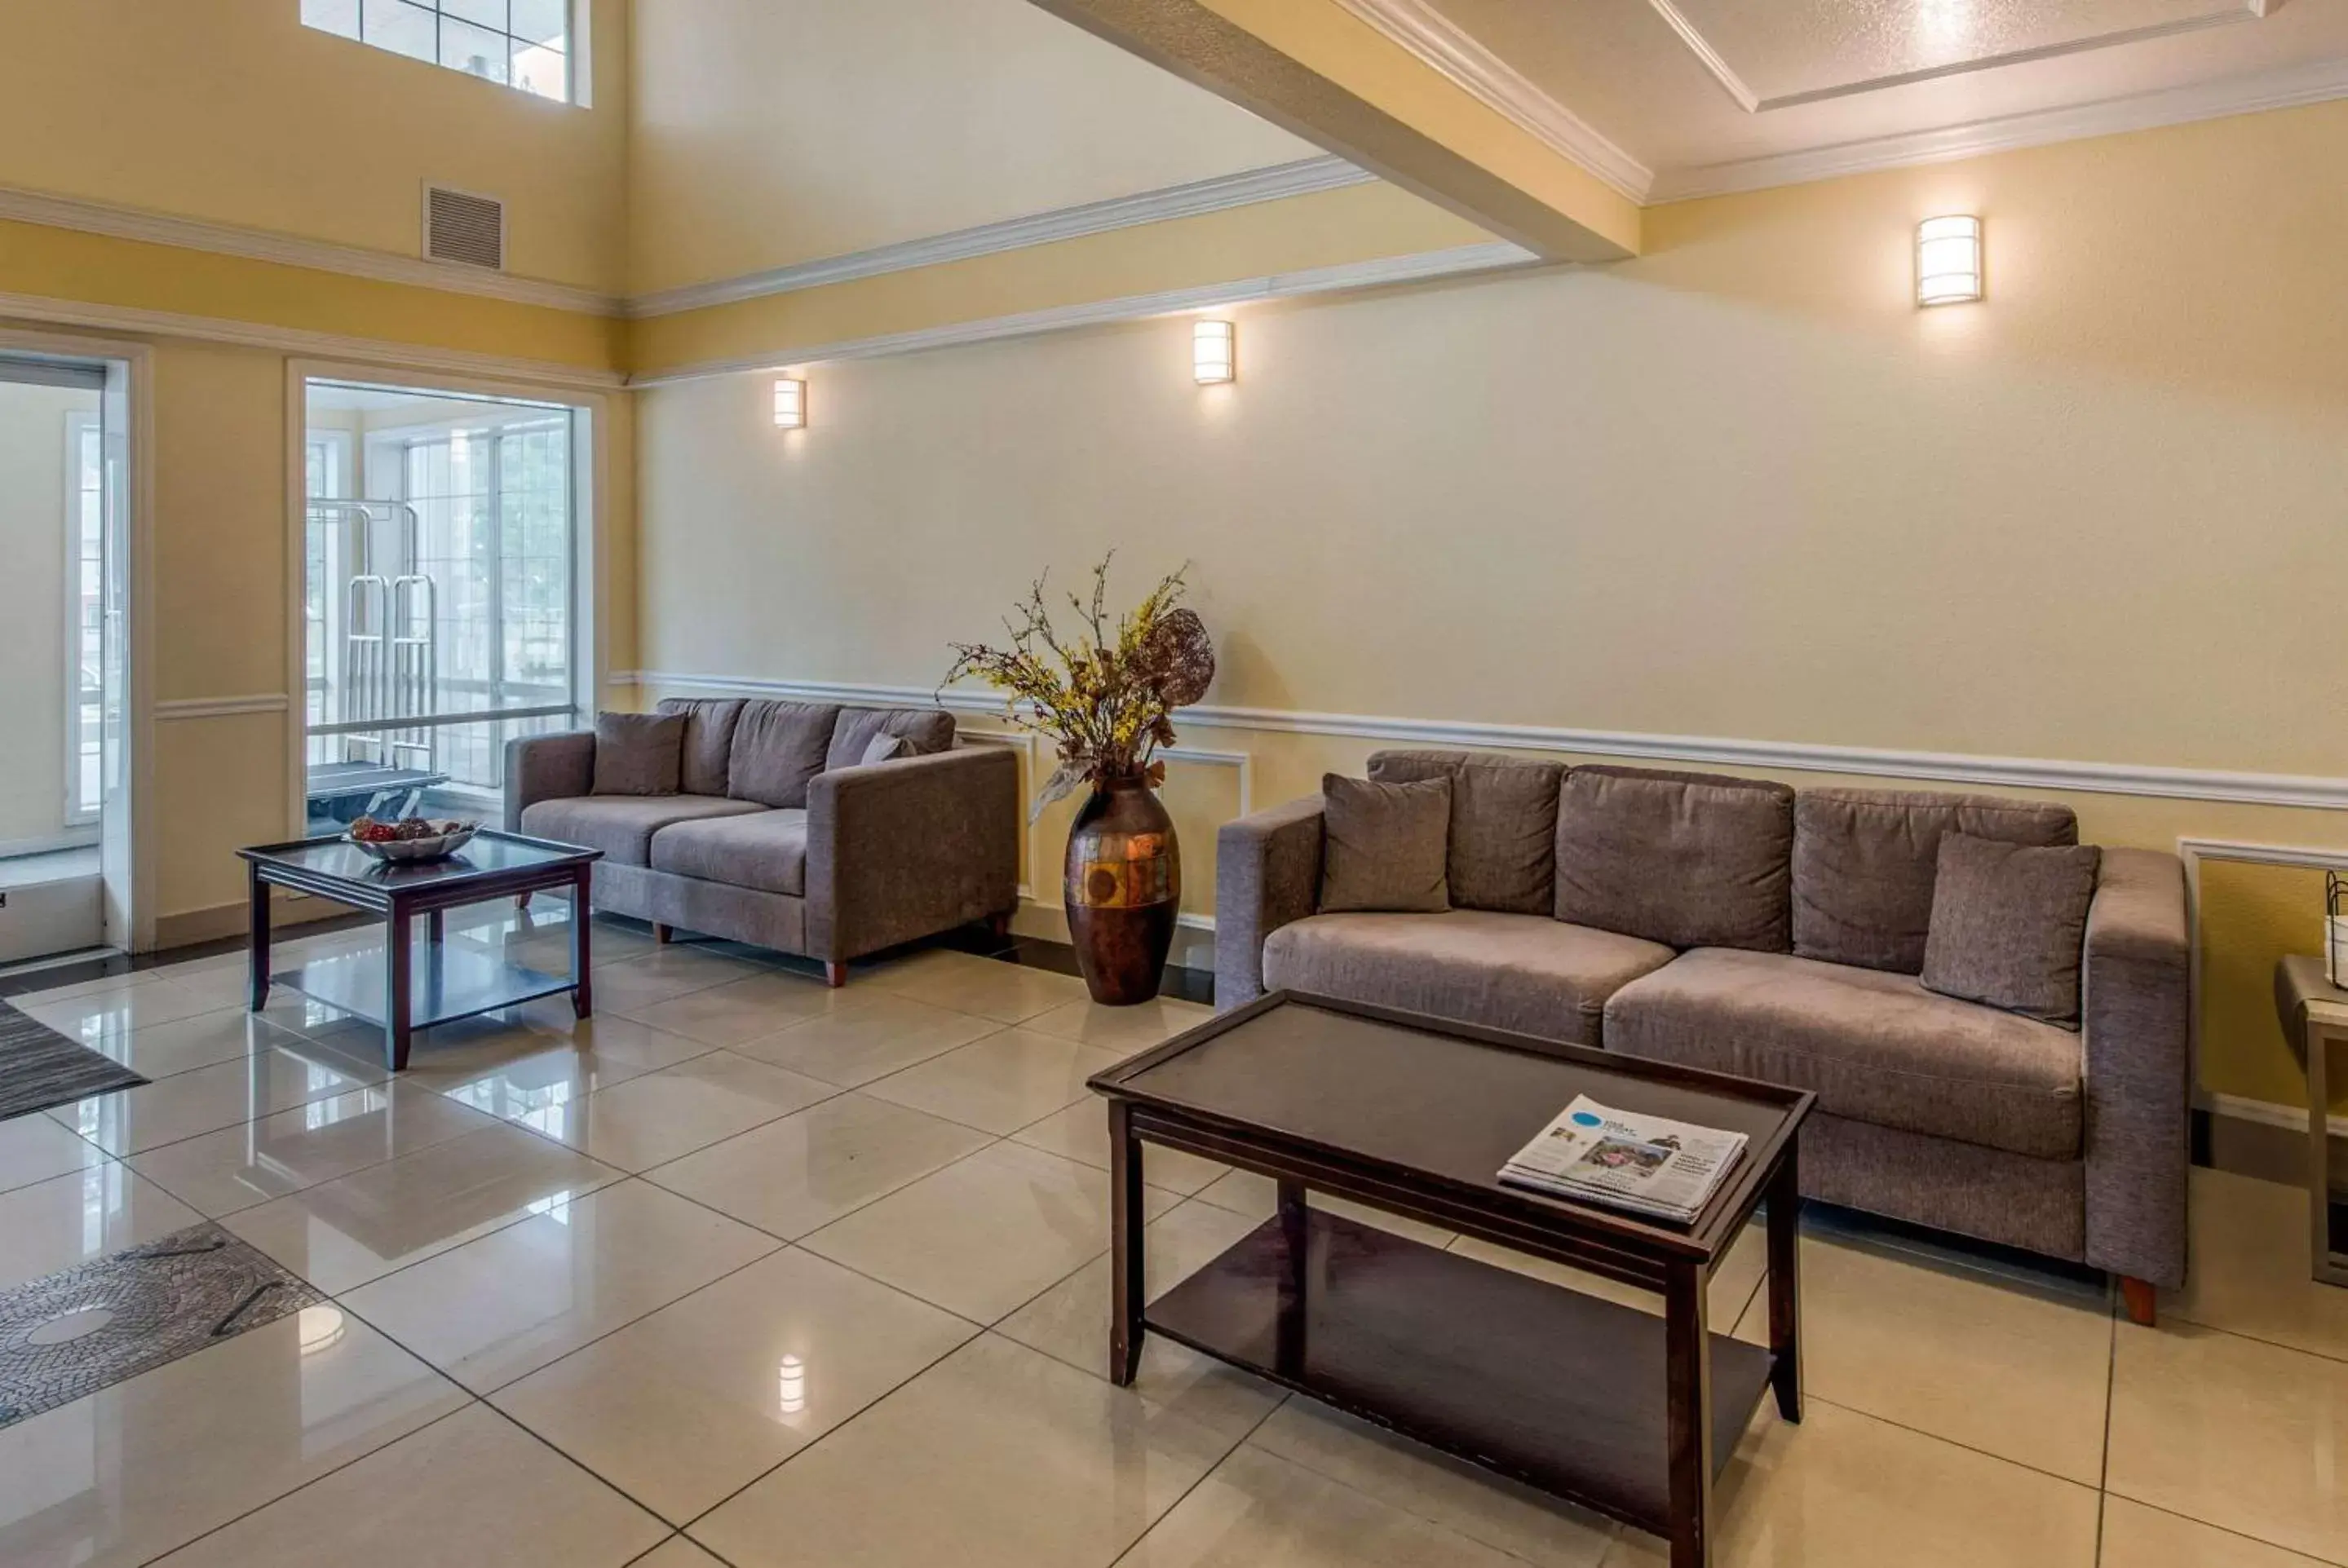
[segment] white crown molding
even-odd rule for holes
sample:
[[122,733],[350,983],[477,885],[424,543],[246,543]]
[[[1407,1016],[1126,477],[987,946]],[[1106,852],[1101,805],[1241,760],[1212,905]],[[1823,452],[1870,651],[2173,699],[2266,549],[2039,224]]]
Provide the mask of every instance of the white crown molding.
[[635,319],[667,315],[1148,224],[1371,182],[1377,177],[1338,157],[1323,156],[1044,212],[730,278],[636,296],[626,302],[624,313]]
[[620,314],[621,301],[592,290],[233,225],[221,224],[20,190],[0,188],[0,219],[343,274],[375,281],[477,295],[517,303],[606,316]]
[[153,715],[158,722],[198,720],[264,713],[283,713],[290,708],[290,700],[285,693],[259,693],[241,696],[158,701],[153,706]]
[[621,373],[542,361],[512,358],[232,320],[25,294],[0,293],[0,317],[102,330],[122,333],[187,339],[428,372],[447,372],[561,387],[611,391],[626,384]]
[[2232,0],[2220,9],[2201,15],[2103,34],[2072,42],[2047,45],[1770,97],[1762,97],[1742,78],[1672,0],[1650,0],[1651,7],[1746,113],[1759,113],[1885,90],[1924,81],[2031,63],[2263,18],[2271,10],[2271,0]]
[[[1521,750],[2046,790],[2348,811],[2348,778],[2167,767],[1458,721],[1435,720],[1204,704],[1182,710],[1179,719],[1208,727],[1329,735],[1426,745]],[[934,701],[959,712],[1002,714],[1002,699],[989,692],[962,687],[943,691],[850,682],[807,682],[660,671],[614,672],[612,683],[732,692],[832,702],[891,705]]]
[[1558,155],[1584,169],[1634,202],[1645,202],[1654,176],[1644,165],[1555,99],[1425,0],[1337,0],[1345,10]]
[[1939,129],[1908,133],[1817,149],[1659,172],[1650,200],[1659,203],[1747,191],[1899,168],[1952,161],[2004,151],[2329,101],[2348,96],[2348,59],[2321,61],[2075,106],[2036,111]]
[[1258,301],[1402,284],[1540,263],[1542,258],[1511,242],[1493,241],[1449,249],[1064,306],[852,340],[787,345],[753,356],[698,363],[629,379],[630,386],[645,387],[835,361],[880,357],[989,342]]

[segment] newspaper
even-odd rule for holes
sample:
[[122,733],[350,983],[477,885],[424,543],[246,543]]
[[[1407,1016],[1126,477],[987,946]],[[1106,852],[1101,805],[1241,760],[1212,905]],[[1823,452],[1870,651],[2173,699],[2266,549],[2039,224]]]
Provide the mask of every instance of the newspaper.
[[1655,1217],[1685,1222],[1698,1214],[1743,1153],[1746,1135],[1606,1108],[1581,1095],[1505,1164],[1498,1180],[1557,1197],[1598,1203]]

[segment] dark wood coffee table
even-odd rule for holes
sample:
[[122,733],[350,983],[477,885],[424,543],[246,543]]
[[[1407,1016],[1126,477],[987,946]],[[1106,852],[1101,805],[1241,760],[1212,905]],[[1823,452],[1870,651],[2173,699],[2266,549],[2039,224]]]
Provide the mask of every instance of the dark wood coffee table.
[[[602,851],[493,831],[483,831],[452,856],[437,862],[387,863],[374,858],[337,835],[238,850],[248,865],[250,895],[250,1009],[262,1009],[273,982],[382,1026],[386,1063],[395,1071],[407,1068],[412,1031],[568,990],[577,1018],[592,1016],[590,888],[592,870]],[[572,889],[571,974],[560,977],[505,960],[485,950],[447,946],[443,939],[443,912],[451,907],[562,887]],[[385,920],[384,951],[334,956],[272,975],[270,890],[272,886],[287,887],[376,913]],[[411,940],[413,917],[427,916],[427,938],[419,947]]]
[[[1708,1563],[1713,1486],[1766,1389],[1787,1420],[1800,1419],[1797,1141],[1813,1097],[1805,1091],[1343,1001],[1276,991],[1091,1079],[1108,1102],[1113,1198],[1112,1377],[1130,1384],[1149,1330],[1392,1430],[1668,1538],[1673,1568]],[[1501,1163],[1581,1092],[1608,1106],[1745,1132],[1746,1154],[1694,1224],[1681,1227],[1498,1184]],[[1278,1214],[1205,1267],[1145,1306],[1142,1179],[1145,1142],[1271,1175],[1279,1184]],[[1307,1207],[1308,1189],[1330,1194],[1661,1294],[1661,1317]],[[1705,1285],[1763,1198],[1766,1197],[1770,1344],[1766,1349],[1709,1331]]]

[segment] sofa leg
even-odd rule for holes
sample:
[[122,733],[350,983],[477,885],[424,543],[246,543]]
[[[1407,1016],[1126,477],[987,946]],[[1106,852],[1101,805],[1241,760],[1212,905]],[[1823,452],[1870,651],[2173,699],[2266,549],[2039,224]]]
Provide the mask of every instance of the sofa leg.
[[666,946],[674,942],[674,927],[665,924],[654,922],[652,928],[656,945]]
[[830,989],[840,989],[846,985],[848,978],[848,965],[843,961],[826,961],[824,965],[825,982]]
[[2120,1284],[2124,1305],[2129,1319],[2137,1325],[2149,1327],[2155,1326],[2157,1292],[2152,1283],[2132,1276],[2121,1276]]
[[527,912],[530,905],[531,894],[528,892],[523,892],[516,897],[516,907],[518,911]]
[[998,941],[1008,939],[1012,933],[1013,914],[1007,910],[988,916],[986,923],[990,935]]

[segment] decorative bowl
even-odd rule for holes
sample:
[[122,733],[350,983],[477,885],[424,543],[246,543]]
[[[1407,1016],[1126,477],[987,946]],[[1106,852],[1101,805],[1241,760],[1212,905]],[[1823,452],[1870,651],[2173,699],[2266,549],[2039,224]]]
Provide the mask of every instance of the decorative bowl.
[[417,819],[435,832],[392,839],[372,840],[356,836],[356,824],[345,839],[368,856],[388,863],[409,863],[435,861],[448,857],[472,839],[479,830],[480,824],[451,820],[431,821]]

